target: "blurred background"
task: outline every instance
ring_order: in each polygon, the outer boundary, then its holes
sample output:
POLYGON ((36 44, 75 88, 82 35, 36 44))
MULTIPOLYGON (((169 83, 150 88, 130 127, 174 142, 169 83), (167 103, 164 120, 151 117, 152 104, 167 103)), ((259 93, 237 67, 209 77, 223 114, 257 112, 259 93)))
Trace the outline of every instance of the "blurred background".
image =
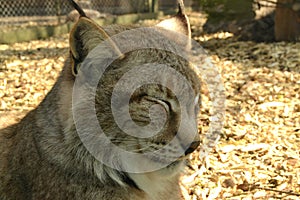
MULTIPOLYGON (((209 59, 220 71, 226 92, 226 118, 221 138, 213 151, 203 161, 195 151, 190 157, 186 172, 181 181, 183 195, 186 200, 219 199, 238 200, 277 199, 290 200, 300 200, 300 194, 300 42, 300 0, 184 0, 191 25, 193 39, 203 46, 209 59)), ((79 15, 73 10, 67 0, 0 0, 0 129, 18 121, 27 113, 39 104, 54 84, 68 58, 69 48, 68 34, 79 15)), ((93 18, 99 25, 120 24, 133 24, 139 26, 149 26, 157 24, 160 20, 168 18, 177 11, 176 0, 77 0, 89 17, 93 18)), ((198 118, 200 136, 205 134, 210 121, 210 101, 208 90, 204 83, 201 93, 202 104, 198 118)))
MULTIPOLYGON (((298 41, 300 34, 300 0, 184 0, 186 7, 191 11, 206 14, 206 22, 203 27, 203 33, 211 33, 221 31, 227 31, 232 33, 237 36, 242 40, 267 41, 265 42, 276 41, 298 41)), ((35 0, 0 0, 0 26, 4 27, 34 25, 55 25, 77 20, 78 15, 76 11, 75 13, 67 0, 49 0, 45 1, 35 0)), ((106 19, 105 24, 116 23, 117 19, 126 14, 141 14, 134 20, 149 18, 156 18, 160 15, 173 14, 176 9, 176 0, 77 0, 81 7, 85 9, 87 13, 91 18, 106 19)), ((133 23, 132 18, 127 20, 128 16, 123 16, 122 23, 133 23)))

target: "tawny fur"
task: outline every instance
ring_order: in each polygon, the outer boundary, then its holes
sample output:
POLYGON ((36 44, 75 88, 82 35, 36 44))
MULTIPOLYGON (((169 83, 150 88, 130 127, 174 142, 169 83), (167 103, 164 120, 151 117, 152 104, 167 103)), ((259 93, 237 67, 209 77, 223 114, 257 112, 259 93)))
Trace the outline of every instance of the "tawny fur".
MULTIPOLYGON (((147 173, 135 174, 118 171, 103 164, 92 156, 81 142, 74 124, 72 113, 72 91, 78 69, 90 51, 105 39, 130 28, 121 26, 113 26, 103 29, 87 18, 83 17, 76 24, 70 35, 70 57, 66 62, 59 78, 51 90, 37 108, 30 112, 18 123, 0 130, 0 200, 7 200, 43 200, 58 200, 63 199, 86 200, 96 199, 103 200, 156 200, 181 199, 179 184, 179 178, 184 163, 183 158, 173 167, 147 173), (135 184, 126 182, 126 178, 135 184)), ((111 92, 118 79, 125 73, 134 66, 146 63, 158 62, 168 64, 185 76, 193 87, 194 92, 198 94, 200 87, 198 79, 187 61, 170 53, 159 50, 139 50, 129 53, 114 62, 105 75, 97 91, 96 100, 96 109, 99 123, 105 127, 105 131, 112 141, 117 140, 116 144, 129 151, 134 151, 136 146, 143 145, 151 150, 158 148, 164 143, 170 141, 176 133, 175 128, 180 114, 175 112, 171 115, 165 129, 157 136, 146 140, 142 139, 134 139, 121 133, 113 121, 110 109, 110 99, 107 93, 111 92)), ((143 87, 137 92, 136 99, 133 97, 130 107, 133 119, 147 125, 148 108, 154 103, 146 98, 140 98, 138 93, 145 93, 149 96, 159 96, 169 102, 175 110, 178 105, 177 99, 165 89, 154 85, 155 86, 143 87)), ((197 132, 195 114, 191 114, 186 120, 184 131, 197 132)), ((159 100, 153 100, 164 107, 168 107, 165 103, 159 100)), ((187 102, 193 112, 195 105, 187 102)), ((159 27, 157 27, 157 34, 162 34, 159 27)), ((82 115, 89 123, 89 116, 82 115)), ((183 89, 181 96, 186 95, 183 89)), ((170 147, 172 151, 178 147, 170 147)), ((190 29, 183 32, 190 33, 190 29)), ((180 31, 183 28, 175 28, 180 31)), ((175 83, 175 87, 181 87, 175 83)))

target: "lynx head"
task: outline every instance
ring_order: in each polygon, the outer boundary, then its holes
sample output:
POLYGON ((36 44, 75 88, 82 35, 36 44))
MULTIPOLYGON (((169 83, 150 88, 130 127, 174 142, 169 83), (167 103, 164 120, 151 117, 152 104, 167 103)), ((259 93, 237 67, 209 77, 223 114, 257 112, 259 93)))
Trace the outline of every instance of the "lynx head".
POLYGON ((200 104, 199 96, 200 86, 199 80, 186 56, 185 51, 190 48, 190 28, 188 20, 185 14, 183 5, 180 0, 178 15, 161 22, 154 27, 144 28, 136 28, 120 26, 111 26, 104 29, 85 16, 84 12, 73 2, 74 6, 79 12, 81 16, 70 33, 70 52, 75 82, 73 98, 73 113, 77 131, 82 141, 86 147, 94 156, 108 167, 102 167, 103 171, 97 172, 100 177, 104 174, 114 174, 113 170, 109 171, 108 168, 132 174, 156 171, 161 175, 169 176, 178 172, 185 158, 198 147, 200 143, 197 126, 197 115, 200 104))

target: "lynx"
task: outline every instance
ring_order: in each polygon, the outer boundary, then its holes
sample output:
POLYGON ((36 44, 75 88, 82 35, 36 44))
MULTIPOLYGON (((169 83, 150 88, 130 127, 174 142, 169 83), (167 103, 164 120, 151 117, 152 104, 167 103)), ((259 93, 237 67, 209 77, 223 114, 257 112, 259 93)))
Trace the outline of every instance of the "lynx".
MULTIPOLYGON (((155 200, 182 199, 179 183, 179 177, 183 170, 187 158, 200 144, 197 128, 197 109, 200 105, 199 99, 200 81, 187 60, 171 52, 160 49, 139 49, 123 53, 111 38, 117 34, 136 29, 132 27, 118 25, 106 27, 101 27, 85 15, 84 11, 72 0, 70 0, 75 9, 81 14, 70 33, 70 54, 57 81, 41 103, 18 123, 5 128, 0 131, 0 200, 25 200, 29 199, 38 200, 63 200, 67 199, 88 200, 94 199, 105 200, 155 200), (163 115, 166 120, 158 133, 149 137, 140 137, 129 135, 124 132, 130 131, 125 122, 126 131, 122 131, 122 127, 115 123, 111 105, 111 100, 114 87, 123 75, 135 67, 141 66, 148 63, 167 64, 174 70, 180 73, 190 85, 195 96, 194 100, 186 96, 187 90, 175 80, 167 77, 164 81, 179 92, 177 96, 168 88, 156 83, 142 85, 132 93, 128 103, 130 116, 135 125, 143 128, 163 115), (91 134, 98 132, 89 126, 93 121, 88 112, 78 106, 74 100, 74 86, 83 69, 88 71, 88 63, 95 63, 97 56, 103 52, 94 51, 103 41, 107 41, 117 57, 106 69, 96 88, 96 94, 92 97, 84 96, 81 100, 90 99, 94 100, 94 106, 97 122, 112 144, 123 151, 144 154, 157 151, 167 146, 157 157, 145 157, 141 160, 136 160, 120 156, 110 149, 104 148, 98 153, 106 158, 111 164, 105 163, 95 157, 89 150, 80 136, 79 132, 84 130, 80 126, 76 126, 77 119, 74 115, 74 109, 79 111, 78 117, 91 134), (143 171, 144 168, 160 165, 164 167, 153 170, 143 171), (183 99, 183 105, 179 105, 178 96, 183 99), (179 132, 184 132, 185 138, 178 136, 179 132), (186 138, 192 138, 192 142, 186 143, 186 138), (153 109, 157 104, 161 109, 153 109), (126 170, 122 171, 122 166, 127 166, 126 170), (184 151, 179 157, 178 151, 184 151), (153 113, 148 112, 152 109, 153 113)), ((177 14, 171 18, 163 21, 153 27, 153 32, 189 49, 189 41, 182 43, 172 36, 174 32, 180 32, 190 38, 190 26, 184 10, 183 1, 178 1, 179 9, 177 14)), ((147 38, 140 43, 153 43, 152 38, 147 38)), ((122 111, 124 104, 117 104, 117 112, 122 111)), ((94 147, 101 149, 101 144, 94 143, 94 147)), ((125 81, 125 88, 131 83, 125 81)), ((89 76, 95 76, 94 72, 90 72, 89 76)), ((137 132, 142 136, 145 132, 137 132)), ((88 77, 82 77, 88 81, 88 77)))

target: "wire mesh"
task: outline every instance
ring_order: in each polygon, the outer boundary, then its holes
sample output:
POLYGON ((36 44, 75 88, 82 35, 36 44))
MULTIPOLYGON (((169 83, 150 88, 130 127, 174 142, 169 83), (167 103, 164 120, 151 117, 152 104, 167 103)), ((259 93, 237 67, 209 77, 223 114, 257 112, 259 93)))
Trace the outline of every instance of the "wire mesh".
MULTIPOLYGON (((0 0, 0 17, 30 16, 50 16, 65 15, 69 13, 72 9, 68 1, 66 0, 49 0, 45 1, 37 0, 0 0)), ((102 12, 113 14, 121 14, 139 12, 147 12, 149 7, 147 4, 148 0, 80 0, 76 2, 78 2, 83 8, 96 10, 102 12)))
MULTIPOLYGON (((50 21, 54 23, 55 21, 62 22, 61 18, 62 19, 68 18, 66 17, 73 9, 68 0, 44 0, 46 1, 38 0, 0 0, 0 25, 20 25, 26 23, 32 22, 37 23, 47 23, 50 21)), ((108 16, 105 14, 110 14, 117 15, 121 14, 138 13, 145 13, 153 11, 153 5, 156 3, 158 10, 163 11, 176 10, 177 4, 177 0, 74 0, 84 9, 86 9, 99 12, 103 16, 108 16)), ((184 0, 186 5, 190 6, 192 3, 190 2, 197 2, 200 0, 184 0)))

